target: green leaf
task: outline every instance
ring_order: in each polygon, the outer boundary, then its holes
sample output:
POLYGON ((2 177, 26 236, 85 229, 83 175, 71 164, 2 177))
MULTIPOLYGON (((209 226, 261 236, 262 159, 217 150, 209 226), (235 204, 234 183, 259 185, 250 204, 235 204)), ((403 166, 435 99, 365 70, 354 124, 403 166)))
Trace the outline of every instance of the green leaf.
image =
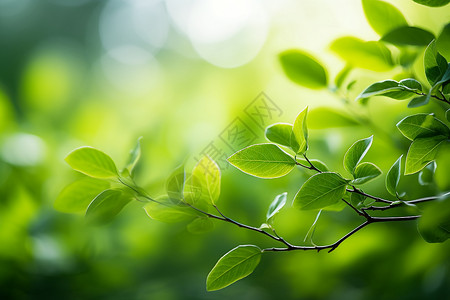
POLYGON ((368 162, 364 162, 356 166, 354 173, 354 177, 355 179, 351 181, 352 184, 357 185, 363 184, 368 182, 374 179, 382 174, 382 172, 377 166, 372 163, 368 162))
POLYGON ((305 182, 296 195, 294 199, 293 206, 302 210, 320 209, 338 203, 345 193, 348 181, 342 178, 338 173, 326 172, 324 173, 319 173, 311 177, 305 182))
POLYGON ((286 192, 279 195, 278 194, 270 205, 266 215, 266 221, 268 224, 270 219, 271 221, 275 215, 285 206, 287 198, 287 192, 286 192))
POLYGON ((308 132, 306 120, 308 111, 308 107, 307 106, 304 110, 299 113, 294 122, 293 127, 293 133, 296 141, 299 146, 299 148, 296 152, 297 154, 301 154, 305 152, 308 148, 308 132))
POLYGON ((167 194, 169 198, 176 202, 178 201, 182 201, 183 199, 183 192, 186 179, 185 168, 184 170, 184 165, 181 165, 173 171, 171 175, 169 177, 166 182, 166 188, 167 194))
POLYGON ((107 155, 101 151, 90 147, 81 147, 76 149, 71 152, 66 156, 65 160, 73 169, 92 177, 97 178, 113 178, 118 176, 116 167, 112 159, 107 155))
POLYGON ((208 275, 206 283, 207 289, 209 291, 213 291, 221 289, 251 274, 260 262, 262 251, 259 247, 252 245, 242 245, 233 249, 220 258, 219 260, 208 275))
POLYGON ((214 227, 214 223, 210 218, 206 217, 197 217, 197 218, 187 225, 187 230, 191 233, 196 234, 200 234, 205 233, 211 231, 214 227))
POLYGON ((427 185, 432 183, 433 182, 434 174, 436 167, 436 162, 432 161, 434 162, 429 163, 426 167, 419 172, 418 180, 421 185, 427 185))
POLYGON ((353 145, 349 148, 344 157, 344 168, 353 175, 355 176, 354 171, 356 167, 363 158, 371 146, 372 144, 373 136, 370 136, 370 137, 356 141, 353 145))
POLYGON ((448 193, 440 197, 439 201, 436 202, 427 207, 424 211, 421 218, 419 219, 418 226, 419 231, 424 240, 430 243, 441 243, 447 240, 450 236, 450 194, 448 193))
POLYGON ((432 7, 438 7, 447 5, 450 1, 450 0, 412 0, 415 2, 424 5, 432 7))
POLYGON ((413 108, 423 106, 429 103, 430 97, 424 96, 420 96, 412 99, 408 104, 408 108, 413 108))
POLYGON ((343 127, 358 126, 361 124, 349 114, 343 111, 334 108, 326 107, 320 107, 310 111, 308 118, 307 124, 308 128, 315 129, 323 129, 328 128, 343 127))
POLYGON ((413 115, 406 117, 399 122, 398 122, 396 126, 405 137, 411 140, 418 138, 426 137, 435 136, 439 135, 450 136, 450 129, 442 122, 433 116, 433 114, 428 114, 422 113, 420 114, 413 115))
POLYGON ((404 26, 402 27, 396 28, 388 32, 382 36, 381 40, 398 46, 426 46, 435 38, 433 34, 426 30, 416 27, 404 26))
POLYGON ((442 77, 446 71, 448 67, 447 61, 442 55, 437 52, 436 42, 433 40, 428 46, 425 51, 424 58, 424 62, 425 74, 431 86, 434 86, 442 77))
POLYGON ((411 78, 407 78, 409 79, 404 79, 399 81, 399 86, 409 91, 415 91, 419 92, 422 91, 422 86, 420 82, 415 79, 411 78))
POLYGON ((153 201, 149 202, 143 207, 147 214, 150 218, 155 220, 168 223, 172 223, 191 220, 197 216, 193 209, 181 203, 175 205, 167 196, 162 196, 153 201))
POLYGON ((446 24, 438 37, 436 41, 437 51, 440 53, 449 60, 450 60, 450 23, 446 24))
POLYGON ((256 144, 245 148, 235 153, 228 158, 228 162, 245 173, 262 178, 274 178, 281 177, 289 173, 294 167, 296 163, 293 157, 292 157, 277 146, 273 144, 256 144))
POLYGON ((219 166, 208 156, 204 155, 200 160, 193 169, 192 174, 192 181, 193 185, 198 187, 202 192, 203 197, 209 204, 215 205, 219 197, 220 193, 220 188, 221 174, 219 166))
POLYGON ((335 78, 335 84, 337 88, 340 88, 344 82, 350 72, 351 72, 352 68, 351 66, 347 65, 337 74, 337 75, 335 78))
POLYGON ((450 109, 448 109, 445 113, 446 120, 449 122, 450 122, 450 109))
POLYGON ((285 123, 277 123, 267 127, 265 131, 265 135, 267 139, 271 142, 279 144, 284 146, 289 147, 295 152, 298 152, 299 146, 297 142, 293 136, 293 125, 285 123))
POLYGON ((88 206, 91 201, 101 192, 106 189, 110 188, 110 183, 102 180, 87 177, 82 179, 81 179, 74 182, 65 187, 60 193, 56 199, 54 203, 54 208, 62 212, 71 213, 75 213, 84 212, 88 206))
POLYGON ((364 90, 355 100, 367 98, 378 95, 381 95, 400 100, 409 98, 414 95, 413 91, 421 91, 422 89, 421 83, 414 79, 404 79, 399 82, 392 80, 386 80, 374 83, 364 90))
POLYGON ((408 25, 407 22, 401 12, 395 7, 387 2, 375 0, 363 0, 362 3, 365 15, 369 23, 374 30, 381 36, 394 29, 398 27, 408 25))
POLYGON ((327 87, 328 80, 327 79, 327 73, 325 69, 314 57, 307 53, 299 50, 292 49, 281 53, 279 56, 280 61, 283 69, 288 78, 299 85, 312 89, 319 89, 327 87))
POLYGON ((397 195, 397 186, 398 186, 401 174, 401 163, 403 155, 401 155, 390 168, 386 176, 386 180, 385 183, 387 191, 392 195, 395 196, 397 195))
POLYGON ((439 147, 441 145, 447 140, 447 137, 440 135, 441 136, 436 136, 420 138, 416 138, 412 143, 409 148, 406 159, 405 171, 405 175, 413 174, 419 171, 435 158, 439 147))
POLYGON ((382 43, 374 41, 366 42, 354 37, 343 37, 334 41, 330 46, 331 50, 344 60, 350 65, 356 67, 377 71, 385 71, 389 70, 394 66, 390 50, 382 43))
POLYGON ((365 196, 358 193, 349 193, 350 195, 349 194, 351 204, 356 207, 359 207, 363 205, 363 201, 367 198, 365 196))
POLYGON ((109 189, 102 192, 90 203, 88 207, 85 215, 86 219, 89 223, 98 225, 107 223, 111 221, 123 208, 127 204, 131 201, 130 195, 120 190, 116 189, 109 189))
POLYGON ((140 142, 142 139, 142 137, 139 137, 136 144, 134 148, 130 151, 129 156, 127 163, 125 167, 129 172, 131 174, 133 174, 133 171, 141 156, 141 149, 140 142))

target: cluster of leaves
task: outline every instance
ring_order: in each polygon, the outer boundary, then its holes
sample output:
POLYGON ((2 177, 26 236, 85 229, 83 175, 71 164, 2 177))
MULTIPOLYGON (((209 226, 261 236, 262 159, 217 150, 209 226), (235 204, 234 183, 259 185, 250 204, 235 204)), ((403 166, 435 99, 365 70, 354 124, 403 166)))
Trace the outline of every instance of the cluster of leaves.
MULTIPOLYGON (((89 147, 83 147, 73 150, 66 158, 66 162, 74 169, 88 176, 71 184, 64 189, 56 200, 55 207, 61 211, 77 213, 84 211, 88 222, 100 225, 111 220, 133 199, 144 203, 144 210, 151 219, 166 222, 186 221, 191 232, 203 232, 211 229, 215 220, 226 222, 264 235, 281 244, 282 248, 261 248, 255 245, 241 245, 231 250, 220 258, 207 277, 206 286, 209 291, 221 289, 249 275, 258 265, 264 252, 302 250, 334 250, 346 239, 369 224, 379 222, 404 221, 420 219, 418 229, 427 242, 442 242, 450 237, 449 193, 413 200, 405 200, 398 187, 402 174, 407 175, 419 172, 419 182, 425 183, 430 181, 436 167, 434 160, 437 152, 450 138, 450 130, 447 125, 432 114, 421 113, 406 117, 396 124, 401 133, 412 142, 406 155, 405 169, 402 173, 402 154, 386 173, 385 187, 396 200, 389 200, 368 194, 362 190, 361 186, 379 177, 383 173, 374 163, 362 161, 373 143, 373 136, 356 141, 345 153, 343 163, 346 174, 331 171, 322 161, 308 158, 307 153, 309 149, 307 119, 313 112, 305 108, 298 115, 292 124, 279 123, 268 126, 264 134, 269 142, 249 146, 235 153, 228 158, 229 163, 246 173, 259 178, 276 178, 288 175, 296 167, 315 172, 299 188, 292 201, 294 209, 317 211, 317 216, 311 228, 312 232, 322 210, 340 211, 345 207, 349 207, 364 219, 362 223, 333 244, 320 246, 314 244, 297 246, 290 243, 276 233, 274 222, 275 216, 285 207, 288 198, 287 193, 277 195, 267 210, 265 222, 258 227, 242 224, 224 215, 217 206, 221 188, 221 173, 217 164, 208 156, 202 157, 189 174, 182 165, 170 175, 166 183, 166 195, 153 197, 135 183, 133 170, 140 157, 140 143, 131 151, 129 161, 120 172, 111 158, 99 150, 89 147), (432 200, 436 204, 417 208, 414 215, 405 215, 394 217, 373 217, 369 211, 383 211, 400 206, 411 206, 432 200)), ((450 25, 445 26, 438 38, 427 30, 409 25, 398 9, 388 3, 377 0, 362 0, 364 11, 370 24, 380 36, 380 41, 365 41, 352 37, 345 37, 335 40, 330 48, 347 63, 346 67, 336 76, 332 88, 326 70, 312 55, 300 50, 289 50, 280 54, 281 64, 288 78, 300 85, 313 89, 329 88, 333 92, 351 89, 355 81, 351 81, 344 85, 352 69, 363 68, 378 71, 383 71, 399 65, 408 70, 425 45, 424 65, 425 73, 429 86, 412 77, 399 80, 386 80, 372 84, 356 98, 363 106, 369 97, 381 95, 399 100, 413 98, 407 106, 415 107, 427 104, 432 98, 448 106, 450 89, 450 67, 441 52, 449 49, 450 25)), ((353 117, 330 109, 323 108, 314 111, 342 123, 349 124, 359 123, 353 117)), ((413 0, 419 3, 430 6, 441 6, 450 2, 439 0, 413 0)), ((446 113, 448 122, 449 109, 446 113)))

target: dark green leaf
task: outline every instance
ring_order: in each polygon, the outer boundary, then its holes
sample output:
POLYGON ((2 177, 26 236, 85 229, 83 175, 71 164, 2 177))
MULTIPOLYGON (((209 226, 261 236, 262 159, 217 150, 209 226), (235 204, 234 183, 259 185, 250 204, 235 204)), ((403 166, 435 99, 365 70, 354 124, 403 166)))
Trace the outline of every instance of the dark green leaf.
POLYGON ((386 180, 385 183, 387 191, 392 195, 395 196, 397 195, 397 187, 400 179, 401 173, 401 162, 403 155, 401 155, 391 167, 388 172, 386 176, 386 180))
POLYGON ((332 51, 333 51, 350 65, 356 67, 377 71, 387 71, 393 67, 393 63, 391 53, 390 51, 383 43, 374 41, 366 42, 354 37, 342 37, 333 42, 330 47, 332 51))
POLYGON ((88 206, 91 201, 101 192, 106 189, 110 188, 110 183, 102 180, 87 177, 76 181, 65 187, 58 196, 54 204, 54 208, 62 212, 73 213, 84 212, 88 206))
POLYGON ((449 60, 450 60, 450 23, 448 23, 443 29, 440 34, 436 41, 437 51, 440 53, 449 60))
POLYGON ((356 166, 354 173, 354 177, 355 179, 351 181, 352 184, 357 185, 363 184, 368 182, 374 179, 380 175, 382 174, 382 172, 377 166, 372 163, 368 162, 363 162, 356 166))
POLYGON ((446 120, 449 122, 450 122, 450 109, 448 109, 445 113, 446 120))
POLYGON ((354 175, 354 171, 356 167, 363 158, 371 146, 373 138, 373 136, 368 137, 370 138, 362 139, 357 141, 349 148, 344 157, 344 168, 353 175, 354 175))
POLYGON ((425 51, 424 58, 424 65, 426 77, 432 87, 442 78, 448 67, 446 59, 441 55, 437 51, 436 42, 433 40, 428 46, 425 51))
POLYGON ((427 185, 432 183, 433 181, 434 173, 436 168, 436 164, 433 160, 433 162, 429 163, 426 167, 419 172, 418 180, 421 185, 427 185))
POLYGON ((350 201, 353 206, 357 206, 360 207, 363 203, 366 197, 365 196, 358 193, 350 193, 350 201))
POLYGON ((424 5, 432 7, 438 7, 446 5, 450 2, 450 0, 412 0, 415 2, 424 5))
POLYGON ((435 158, 439 147, 442 144, 448 139, 444 136, 430 136, 432 137, 417 138, 413 141, 409 148, 406 159, 405 171, 405 175, 413 174, 419 171, 435 158))
POLYGON ((242 245, 233 249, 220 258, 219 260, 208 275, 206 283, 207 289, 209 291, 213 291, 221 289, 251 274, 260 262, 262 252, 259 247, 252 245, 242 245))
POLYGON ((403 26, 404 27, 399 27, 392 30, 386 33, 380 40, 393 44, 397 46, 404 46, 408 45, 415 46, 426 46, 435 38, 433 34, 426 30, 417 27, 403 26))
POLYGON ((433 114, 428 114, 422 113, 406 117, 403 119, 396 125, 402 134, 407 138, 411 140, 418 138, 435 136, 439 135, 450 136, 450 129, 442 122, 433 116, 433 114))
POLYGON ((307 124, 308 128, 315 129, 320 129, 341 127, 357 126, 361 124, 349 114, 343 111, 334 108, 326 107, 320 107, 312 110, 309 114, 307 124))
POLYGON ((299 148, 296 152, 297 154, 301 154, 305 152, 308 148, 308 132, 306 120, 308 111, 308 107, 307 106, 304 110, 299 113, 294 122, 293 127, 293 133, 296 141, 299 146, 299 148))
POLYGON ((97 178, 113 178, 118 176, 116 167, 112 159, 107 155, 101 151, 90 147, 81 147, 76 149, 71 152, 66 156, 65 160, 73 169, 92 177, 97 178))
POLYGON ((271 142, 279 144, 284 146, 289 147, 295 152, 298 152, 299 146, 293 134, 293 127, 291 124, 283 123, 277 123, 267 127, 265 131, 265 135, 267 139, 271 142))
POLYGON ((413 91, 421 92, 422 90, 422 86, 420 82, 415 79, 411 78, 407 78, 409 79, 404 79, 399 81, 399 86, 403 88, 408 90, 413 91))
POLYGON ((355 100, 362 99, 378 95, 381 95, 399 100, 406 99, 414 95, 413 91, 421 91, 422 89, 421 83, 414 79, 404 79, 399 82, 392 80, 386 80, 374 83, 364 90, 355 100))
POLYGON ((286 192, 279 195, 278 194, 270 205, 266 215, 266 221, 268 224, 272 218, 283 208, 286 203, 287 197, 287 192, 286 192))
POLYGON ((419 107, 425 105, 429 103, 430 97, 424 96, 414 97, 408 104, 408 107, 411 108, 419 107))
POLYGON ((124 191, 113 189, 109 189, 100 193, 89 205, 87 209, 85 217, 89 223, 94 224, 104 224, 109 222, 122 210, 125 205, 129 203, 132 199, 129 194, 122 192, 124 191))
POLYGON ((313 89, 319 89, 327 87, 327 73, 325 69, 316 59, 306 52, 292 49, 281 53, 279 56, 282 67, 288 78, 294 82, 302 86, 313 89))
POLYGON ((421 218, 419 219, 418 228, 420 233, 424 240, 430 243, 440 243, 446 241, 450 236, 450 194, 448 193, 444 195, 436 202, 427 207, 424 211, 421 218))
POLYGON ((369 23, 374 30, 381 36, 398 27, 408 25, 404 17, 400 11, 395 7, 387 2, 376 0, 363 0, 362 3, 365 15, 369 23))
POLYGON ((256 144, 245 148, 235 153, 227 159, 234 166, 244 172, 251 175, 262 178, 275 178, 283 176, 289 173, 294 167, 296 163, 293 157, 292 157, 277 146, 273 144, 256 144))
POLYGON ((344 179, 337 173, 326 172, 324 173, 319 173, 311 177, 305 182, 296 195, 293 202, 293 206, 302 210, 319 209, 338 203, 343 196, 345 192, 348 181, 344 179))

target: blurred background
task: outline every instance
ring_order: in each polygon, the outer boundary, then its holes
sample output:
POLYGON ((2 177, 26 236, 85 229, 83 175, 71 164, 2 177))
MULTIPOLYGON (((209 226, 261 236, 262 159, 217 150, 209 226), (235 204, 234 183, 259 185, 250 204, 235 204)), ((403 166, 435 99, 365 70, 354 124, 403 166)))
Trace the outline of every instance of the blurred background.
MULTIPOLYGON (((167 224, 149 220, 139 203, 130 203, 111 224, 100 227, 87 226, 82 215, 63 214, 52 207, 62 187, 81 176, 64 164, 64 157, 74 148, 88 144, 108 153, 121 168, 138 137, 142 136, 142 159, 137 170, 137 181, 152 195, 164 194, 164 181, 175 167, 186 160, 191 168, 202 153, 209 153, 222 167, 222 193, 219 205, 229 217, 257 227, 264 221, 266 209, 276 195, 287 190, 289 203, 307 176, 299 169, 286 177, 272 180, 256 179, 228 166, 224 159, 241 148, 264 140, 264 127, 275 122, 293 122, 297 113, 306 106, 360 111, 370 123, 349 121, 333 125, 322 115, 311 116, 309 157, 321 159, 333 170, 344 172, 341 161, 346 149, 357 139, 374 135, 374 143, 366 159, 377 164, 385 173, 401 153, 406 154, 409 143, 394 127, 405 115, 438 110, 437 104, 408 110, 407 102, 378 97, 362 107, 344 102, 329 90, 313 91, 297 85, 285 77, 278 60, 278 53, 296 47, 314 54, 327 68, 331 81, 346 64, 331 53, 329 43, 340 36, 351 35, 366 40, 379 40, 378 36, 366 22, 360 0, 271 1, 205 0, 0 0, 0 299, 9 299, 295 299, 445 299, 450 293, 450 244, 427 244, 418 235, 415 222, 373 225, 348 240, 332 253, 300 252, 268 253, 251 276, 221 291, 206 293, 206 276, 219 257, 239 244, 255 244, 262 247, 277 246, 265 237, 225 224, 216 223, 215 229, 202 235, 186 231, 186 224, 167 224)), ((389 1, 402 11, 408 21, 437 35, 450 17, 449 7, 428 8, 407 0, 389 1)), ((319 220, 313 241, 318 244, 332 243, 362 221, 346 208, 343 212, 324 212, 319 220)), ((286 206, 274 222, 278 232, 293 243, 301 244, 315 217, 314 212, 298 212, 286 206)), ((352 100, 370 83, 402 74, 403 70, 397 67, 382 73, 358 69, 349 77, 357 80, 346 97, 352 100)), ((410 198, 432 195, 448 188, 448 181, 419 187, 416 174, 402 179, 400 186, 410 198)), ((364 186, 366 191, 382 197, 389 197, 383 186, 384 177, 364 186)), ((420 56, 413 67, 421 71, 420 56)), ((416 75, 424 79, 423 70, 416 75)))

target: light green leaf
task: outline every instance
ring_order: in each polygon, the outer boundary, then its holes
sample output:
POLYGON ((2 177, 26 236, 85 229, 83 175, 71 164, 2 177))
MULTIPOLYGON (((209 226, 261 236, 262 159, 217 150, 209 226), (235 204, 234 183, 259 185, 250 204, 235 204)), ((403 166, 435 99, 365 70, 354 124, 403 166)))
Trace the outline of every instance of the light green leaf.
POLYGON ((54 208, 62 212, 71 213, 75 213, 84 212, 88 206, 91 201, 101 192, 106 189, 110 188, 110 183, 106 181, 87 177, 82 179, 81 179, 74 182, 65 187, 58 196, 54 203, 54 208))
POLYGON ((426 46, 435 38, 433 34, 426 30, 417 27, 403 26, 404 27, 399 27, 392 30, 383 35, 381 39, 382 41, 387 42, 393 44, 397 46, 426 46))
POLYGON ((433 40, 428 46, 425 51, 424 58, 424 62, 425 74, 431 86, 434 86, 442 77, 448 68, 448 64, 446 60, 442 55, 438 53, 435 40, 433 40))
POLYGON ((133 174, 133 171, 141 156, 141 149, 140 142, 142 139, 142 137, 139 137, 136 144, 134 148, 130 151, 129 156, 127 163, 125 167, 129 172, 131 174, 133 174))
POLYGON ((296 152, 297 154, 301 154, 305 152, 308 148, 308 132, 306 120, 308 111, 308 107, 307 106, 304 110, 299 113, 294 122, 293 127, 293 133, 296 141, 299 146, 299 148, 296 152))
POLYGON ((219 166, 208 156, 203 156, 193 169, 192 174, 192 184, 198 187, 202 192, 207 203, 214 205, 217 201, 219 197, 220 193, 220 188, 221 174, 219 166))
POLYGON ((233 249, 220 258, 219 260, 208 275, 206 283, 207 289, 209 291, 213 291, 221 289, 251 274, 260 262, 262 252, 259 247, 252 245, 242 245, 233 249))
POLYGON ((441 32, 436 41, 437 51, 440 53, 449 60, 450 60, 450 23, 446 24, 448 25, 445 25, 441 32))
POLYGON ((116 189, 109 189, 102 192, 98 195, 95 198, 89 205, 87 209, 85 217, 89 223, 98 225, 107 223, 111 221, 123 208, 127 204, 132 200, 131 195, 120 190, 116 189))
POLYGON ((334 108, 326 107, 320 107, 310 111, 308 118, 307 123, 308 128, 315 129, 320 129, 342 127, 358 126, 361 124, 349 114, 343 111, 334 108))
POLYGON ((276 196, 272 203, 270 205, 266 215, 266 221, 268 224, 278 212, 285 206, 287 198, 287 192, 281 194, 276 196))
POLYGON ((330 46, 331 50, 352 66, 377 71, 385 71, 389 70, 394 66, 390 50, 382 43, 374 41, 366 42, 354 37, 343 37, 334 41, 330 46))
POLYGON ((363 158, 371 146, 372 144, 373 136, 370 136, 370 137, 356 141, 353 145, 349 148, 344 157, 344 168, 353 175, 354 175, 354 171, 356 167, 363 158))
POLYGON ((337 74, 337 75, 335 78, 335 84, 337 88, 340 88, 344 82, 350 72, 351 72, 352 68, 351 66, 347 65, 337 74))
POLYGON ((422 114, 417 114, 406 117, 399 122, 398 122, 396 126, 405 137, 411 140, 418 138, 426 137, 435 136, 439 135, 450 136, 450 129, 442 122, 433 116, 433 114, 429 114, 421 113, 422 114))
POLYGON ((447 137, 440 135, 441 136, 436 136, 420 138, 416 138, 412 143, 409 148, 406 159, 405 171, 405 175, 413 174, 419 171, 435 158, 439 147, 441 145, 447 140, 447 137))
POLYGON ((397 195, 397 186, 398 186, 401 174, 401 163, 403 155, 401 155, 395 162, 391 167, 387 173, 385 183, 387 191, 392 195, 395 196, 397 195))
POLYGON ((440 197, 439 201, 432 204, 425 209, 418 223, 418 228, 419 232, 425 241, 432 243, 441 243, 447 240, 450 236, 450 194, 448 193, 440 197))
POLYGON ((419 172, 418 180, 421 185, 427 185, 432 183, 433 182, 434 174, 436 167, 436 162, 433 161, 430 163, 424 168, 419 172))
POLYGON ((210 218, 206 217, 196 217, 192 222, 187 225, 187 230, 191 233, 196 234, 200 234, 205 233, 211 231, 214 227, 214 223, 210 218))
POLYGON ((185 168, 184 170, 184 165, 181 165, 173 171, 171 175, 169 177, 166 182, 166 188, 167 194, 169 198, 176 202, 178 201, 182 201, 183 199, 183 192, 186 179, 185 168))
POLYGON ((372 28, 381 36, 398 27, 408 25, 407 22, 402 14, 397 8, 390 4, 386 2, 377 0, 362 0, 363 9, 367 19, 372 28))
POLYGON ((73 169, 92 177, 97 178, 113 178, 118 176, 116 167, 112 159, 107 155, 101 151, 90 147, 81 147, 76 149, 71 152, 66 156, 65 160, 73 169))
POLYGON ((172 223, 191 220, 195 218, 197 215, 193 209, 181 203, 175 204, 166 196, 162 196, 153 201, 149 202, 143 207, 147 214, 150 218, 155 220, 168 223, 172 223))
POLYGON ((432 7, 438 7, 447 5, 450 1, 450 0, 412 0, 415 2, 424 5, 432 7))
POLYGON ((311 55, 303 51, 292 49, 281 53, 279 56, 280 61, 283 69, 288 78, 294 82, 302 86, 313 89, 319 89, 327 87, 327 73, 324 67, 311 55))
POLYGON ((363 162, 356 166, 354 173, 354 177, 355 179, 351 181, 352 184, 357 185, 363 184, 368 182, 374 179, 382 174, 382 172, 377 166, 372 163, 368 162, 363 162))
POLYGON ((267 139, 271 142, 279 144, 284 146, 289 147, 295 152, 298 152, 299 146, 297 142, 293 136, 293 125, 285 123, 277 123, 267 127, 265 131, 265 135, 267 139))
POLYGON ((275 178, 283 176, 289 173, 294 167, 296 163, 293 157, 292 157, 277 146, 273 144, 256 144, 245 148, 235 153, 228 158, 229 163, 244 172, 251 175, 262 178, 275 178))
POLYGON ((344 179, 337 173, 326 172, 324 173, 319 173, 311 177, 305 182, 296 195, 294 199, 293 206, 302 210, 320 209, 338 203, 345 193, 348 181, 344 179))

